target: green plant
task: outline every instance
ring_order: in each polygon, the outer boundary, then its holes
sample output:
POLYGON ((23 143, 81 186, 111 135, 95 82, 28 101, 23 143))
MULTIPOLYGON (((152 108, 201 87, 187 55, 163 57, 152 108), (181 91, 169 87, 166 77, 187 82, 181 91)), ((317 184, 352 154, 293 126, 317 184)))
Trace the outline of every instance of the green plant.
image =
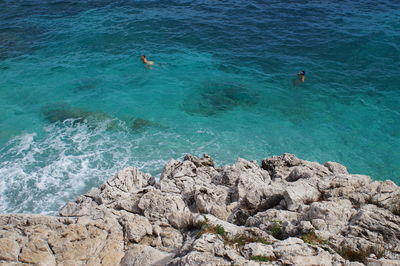
POLYGON ((378 259, 384 257, 385 253, 384 247, 380 246, 371 246, 367 248, 363 249, 354 249, 346 245, 337 250, 338 254, 342 256, 344 258, 350 261, 356 261, 361 262, 365 264, 367 262, 367 258, 371 255, 369 254, 375 254, 375 255, 378 259))
POLYGON ((269 241, 265 239, 261 238, 255 238, 257 239, 253 239, 255 240, 251 242, 256 242, 261 243, 267 245, 272 245, 272 242, 269 241))
POLYGON ((203 234, 208 233, 212 234, 216 234, 222 237, 223 240, 226 245, 234 245, 243 246, 248 243, 252 243, 256 242, 269 245, 272 244, 271 242, 266 239, 259 237, 251 236, 244 234, 239 234, 232 237, 233 236, 228 236, 223 226, 218 224, 219 225, 213 225, 206 219, 196 224, 196 227, 200 229, 197 233, 196 237, 199 238, 203 234))
POLYGON ((248 243, 254 243, 256 242, 268 245, 272 244, 271 242, 266 239, 265 239, 258 237, 249 236, 244 234, 240 234, 242 235, 237 235, 233 237, 230 238, 226 237, 224 239, 224 243, 227 245, 234 245, 243 246, 248 243))
POLYGON ((215 226, 216 235, 217 234, 221 236, 224 237, 226 233, 224 227, 222 225, 219 225, 215 226))
POLYGON ((305 234, 301 236, 301 239, 306 243, 314 245, 319 244, 327 244, 327 241, 322 240, 321 238, 316 235, 314 231, 310 231, 310 232, 305 234))
POLYGON ((282 222, 280 221, 275 221, 270 230, 271 235, 277 239, 282 240, 284 239, 283 234, 282 225, 281 227, 282 222))
POLYGON ((203 234, 206 233, 210 233, 219 235, 223 238, 226 234, 224 227, 221 225, 216 225, 216 226, 209 223, 210 222, 206 219, 203 221, 198 223, 197 227, 201 229, 200 230, 197 234, 197 237, 199 237, 203 234))
POLYGON ((379 246, 375 246, 373 247, 372 248, 372 253, 375 254, 378 259, 382 258, 384 257, 386 252, 384 248, 385 247, 379 246))
POLYGON ((202 220, 197 223, 198 228, 203 229, 201 228, 205 227, 209 226, 209 221, 206 217, 204 220, 202 220))
POLYGON ((331 254, 334 254, 335 253, 330 247, 326 246, 324 246, 320 247, 331 254))
POLYGON ((251 256, 251 258, 249 259, 256 261, 260 261, 265 262, 272 261, 272 258, 271 257, 263 256, 251 256))

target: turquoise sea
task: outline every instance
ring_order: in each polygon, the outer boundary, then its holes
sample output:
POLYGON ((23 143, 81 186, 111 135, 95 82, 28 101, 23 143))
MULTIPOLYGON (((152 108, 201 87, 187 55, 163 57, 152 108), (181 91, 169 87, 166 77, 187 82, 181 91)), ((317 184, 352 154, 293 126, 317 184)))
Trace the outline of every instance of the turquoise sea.
POLYGON ((170 158, 178 159, 188 152, 198 156, 205 152, 212 156, 218 165, 233 163, 238 157, 260 161, 264 158, 289 152, 303 159, 321 162, 336 161, 347 166, 350 172, 369 175, 376 180, 390 179, 400 184, 400 0, 352 0, 190 1, 182 0, 146 1, 19 0, 0 0, 0 213, 19 212, 53 214, 68 201, 102 183, 115 172, 127 166, 133 166, 157 176, 170 158), (139 58, 142 53, 157 64, 151 68, 145 68, 139 58), (306 81, 296 85, 296 72, 306 70, 306 81))

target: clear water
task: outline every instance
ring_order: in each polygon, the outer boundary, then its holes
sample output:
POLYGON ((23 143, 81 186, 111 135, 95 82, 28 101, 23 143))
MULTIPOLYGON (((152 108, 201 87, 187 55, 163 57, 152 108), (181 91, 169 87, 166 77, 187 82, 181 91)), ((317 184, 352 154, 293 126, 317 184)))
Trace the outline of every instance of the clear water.
POLYGON ((155 1, 60 1, 26 0, 16 1, 0 0, 0 212, 54 213, 66 202, 100 184, 118 170, 126 166, 134 166, 156 175, 160 173, 165 162, 171 158, 180 158, 187 153, 198 155, 207 152, 221 165, 234 162, 237 157, 259 160, 289 151, 304 159, 321 162, 336 161, 346 165, 350 172, 370 175, 376 180, 391 179, 400 184, 400 2, 396 0, 290 1, 191 1, 177 0, 155 1), (158 64, 151 69, 145 68, 138 58, 142 53, 158 64), (305 84, 293 84, 299 70, 307 71, 305 84))

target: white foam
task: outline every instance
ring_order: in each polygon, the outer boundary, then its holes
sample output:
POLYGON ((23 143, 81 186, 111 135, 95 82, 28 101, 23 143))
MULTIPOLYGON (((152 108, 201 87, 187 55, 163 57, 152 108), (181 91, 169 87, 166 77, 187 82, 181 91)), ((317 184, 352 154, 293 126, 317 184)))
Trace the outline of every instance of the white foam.
POLYGON ((106 131, 106 125, 91 130, 83 124, 75 125, 70 120, 63 123, 59 123, 47 126, 44 130, 44 137, 33 133, 19 136, 11 140, 2 151, 0 155, 0 209, 0 213, 29 212, 47 214, 53 214, 69 200, 73 200, 78 196, 103 182, 117 171, 130 165, 143 170, 154 168, 166 162, 160 159, 150 160, 145 156, 140 159, 136 153, 144 136, 134 135, 124 131, 106 131))

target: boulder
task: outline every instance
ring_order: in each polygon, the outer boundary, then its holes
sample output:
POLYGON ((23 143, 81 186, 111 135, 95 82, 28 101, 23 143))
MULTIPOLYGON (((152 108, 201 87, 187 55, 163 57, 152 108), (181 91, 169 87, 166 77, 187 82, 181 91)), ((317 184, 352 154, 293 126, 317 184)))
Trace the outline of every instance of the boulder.
POLYGON ((125 254, 121 261, 120 265, 123 266, 154 265, 160 265, 158 266, 165 265, 172 259, 174 254, 161 251, 149 246, 141 245, 138 244, 131 247, 125 254))
POLYGON ((293 211, 297 209, 300 205, 304 204, 308 204, 320 200, 321 194, 318 189, 303 180, 300 180, 289 184, 283 194, 284 199, 286 203, 287 209, 293 211))
POLYGON ((336 162, 333 162, 329 161, 325 163, 324 166, 330 170, 334 175, 342 174, 347 175, 348 173, 347 168, 344 166, 336 162))
POLYGON ((152 226, 147 218, 139 215, 133 214, 128 214, 124 216, 123 216, 119 219, 119 223, 122 225, 125 236, 127 240, 137 243, 147 234, 150 235, 152 234, 152 226))

